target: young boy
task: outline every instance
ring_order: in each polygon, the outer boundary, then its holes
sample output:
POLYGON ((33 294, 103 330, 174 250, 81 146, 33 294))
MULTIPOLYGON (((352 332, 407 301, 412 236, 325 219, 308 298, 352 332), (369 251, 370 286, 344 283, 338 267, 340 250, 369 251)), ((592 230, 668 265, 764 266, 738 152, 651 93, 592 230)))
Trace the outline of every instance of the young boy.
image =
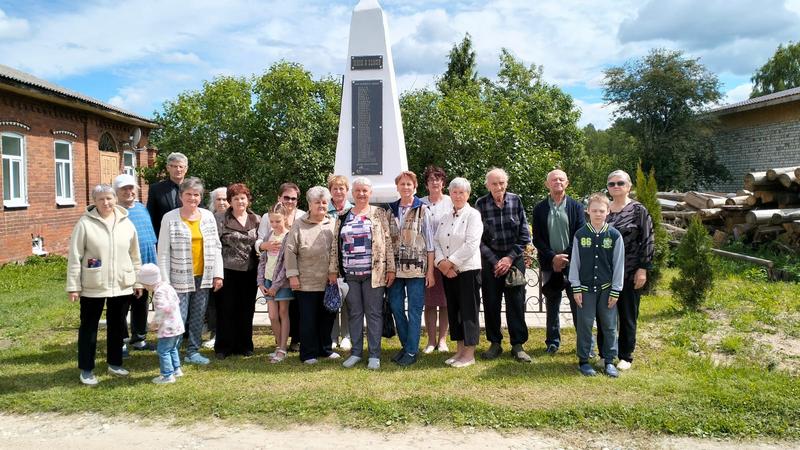
POLYGON ((573 289, 575 301, 578 307, 576 328, 577 338, 577 353, 579 361, 579 371, 586 376, 595 376, 596 372, 589 363, 589 356, 592 345, 592 327, 596 318, 605 338, 603 344, 602 353, 605 359, 605 373, 611 377, 618 378, 618 371, 613 363, 617 355, 617 313, 616 304, 623 286, 624 270, 624 243, 619 232, 605 222, 609 209, 609 200, 603 193, 597 193, 590 196, 588 204, 589 222, 575 233, 570 263, 569 280, 573 289))
POLYGON ((174 383, 177 377, 183 376, 180 364, 180 358, 178 350, 180 339, 185 330, 179 307, 179 299, 176 292, 172 286, 161 281, 160 270, 155 264, 149 264, 142 265, 137 277, 142 286, 153 294, 153 302, 155 314, 151 329, 157 332, 158 341, 157 346, 157 351, 159 358, 160 376, 154 378, 152 383, 161 384, 174 383))

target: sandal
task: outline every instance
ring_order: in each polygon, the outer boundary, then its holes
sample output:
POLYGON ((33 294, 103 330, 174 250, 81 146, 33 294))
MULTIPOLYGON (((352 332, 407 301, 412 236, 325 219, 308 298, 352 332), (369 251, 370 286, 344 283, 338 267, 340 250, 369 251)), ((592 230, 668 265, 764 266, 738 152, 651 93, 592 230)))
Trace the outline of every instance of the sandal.
POLYGON ((277 349, 279 350, 276 350, 275 355, 271 358, 270 362, 273 363, 277 363, 281 362, 286 358, 287 354, 286 350, 281 349, 277 349))

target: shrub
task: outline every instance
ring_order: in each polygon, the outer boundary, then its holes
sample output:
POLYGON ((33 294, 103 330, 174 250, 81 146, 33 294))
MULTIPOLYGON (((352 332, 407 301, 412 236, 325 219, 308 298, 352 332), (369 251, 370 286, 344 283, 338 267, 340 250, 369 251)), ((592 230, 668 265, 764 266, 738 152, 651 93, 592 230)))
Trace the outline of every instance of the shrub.
POLYGON ((678 300, 686 310, 699 310, 713 286, 712 249, 712 241, 700 219, 696 215, 692 220, 686 234, 678 247, 676 254, 676 264, 680 271, 678 277, 672 280, 670 287, 678 300))
POLYGON ((636 197, 638 201, 644 205, 650 214, 652 219, 654 232, 654 253, 653 268, 648 274, 648 279, 645 289, 645 293, 652 293, 662 276, 663 269, 666 268, 670 255, 669 237, 662 224, 661 208, 657 198, 658 187, 656 182, 654 169, 651 169, 649 177, 645 175, 640 162, 637 167, 636 180, 636 197))

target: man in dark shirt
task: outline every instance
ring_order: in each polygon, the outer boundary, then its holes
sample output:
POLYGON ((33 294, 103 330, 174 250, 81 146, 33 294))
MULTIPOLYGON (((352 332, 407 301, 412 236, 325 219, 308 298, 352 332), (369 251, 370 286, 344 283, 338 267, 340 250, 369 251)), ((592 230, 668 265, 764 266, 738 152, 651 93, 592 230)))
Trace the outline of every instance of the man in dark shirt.
POLYGON ((162 218, 164 214, 183 205, 180 199, 179 186, 183 181, 188 170, 188 158, 182 153, 174 152, 167 156, 167 172, 170 174, 168 179, 150 185, 148 194, 147 209, 151 218, 156 237, 160 236, 159 235, 162 218))
POLYGON ((509 175, 502 169, 494 168, 486 174, 486 185, 490 193, 478 199, 475 206, 482 216, 484 230, 481 241, 480 248, 482 263, 482 292, 486 333, 491 347, 481 355, 485 359, 496 359, 502 352, 501 343, 502 339, 500 315, 503 295, 505 296, 506 318, 512 348, 511 352, 515 359, 522 362, 531 362, 531 358, 524 350, 523 345, 528 339, 528 329, 525 320, 525 284, 516 286, 506 286, 506 278, 513 264, 524 275, 525 269, 523 253, 525 248, 531 241, 528 225, 521 199, 518 195, 506 192, 509 175))
POLYGON ((533 243, 536 248, 541 271, 542 291, 546 300, 546 339, 547 353, 553 354, 558 351, 560 344, 560 322, 559 311, 564 289, 566 289, 574 324, 576 321, 576 308, 572 289, 564 279, 569 272, 569 261, 573 239, 577 230, 586 225, 583 205, 566 195, 566 189, 569 183, 566 173, 560 170, 554 170, 549 173, 545 184, 549 191, 548 197, 536 205, 533 212, 533 243))

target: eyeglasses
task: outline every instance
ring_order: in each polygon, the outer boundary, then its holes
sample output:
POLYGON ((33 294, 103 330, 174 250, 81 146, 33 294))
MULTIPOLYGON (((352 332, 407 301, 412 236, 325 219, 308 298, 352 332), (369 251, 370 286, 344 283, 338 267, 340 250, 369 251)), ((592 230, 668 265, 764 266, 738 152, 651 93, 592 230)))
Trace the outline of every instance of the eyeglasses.
POLYGON ((615 182, 611 181, 612 182, 608 182, 607 185, 609 187, 613 187, 615 186, 622 187, 626 185, 626 181, 619 181, 615 182))
POLYGON ((285 201, 290 202, 296 202, 298 199, 298 197, 294 197, 286 196, 285 195, 281 198, 285 201))

